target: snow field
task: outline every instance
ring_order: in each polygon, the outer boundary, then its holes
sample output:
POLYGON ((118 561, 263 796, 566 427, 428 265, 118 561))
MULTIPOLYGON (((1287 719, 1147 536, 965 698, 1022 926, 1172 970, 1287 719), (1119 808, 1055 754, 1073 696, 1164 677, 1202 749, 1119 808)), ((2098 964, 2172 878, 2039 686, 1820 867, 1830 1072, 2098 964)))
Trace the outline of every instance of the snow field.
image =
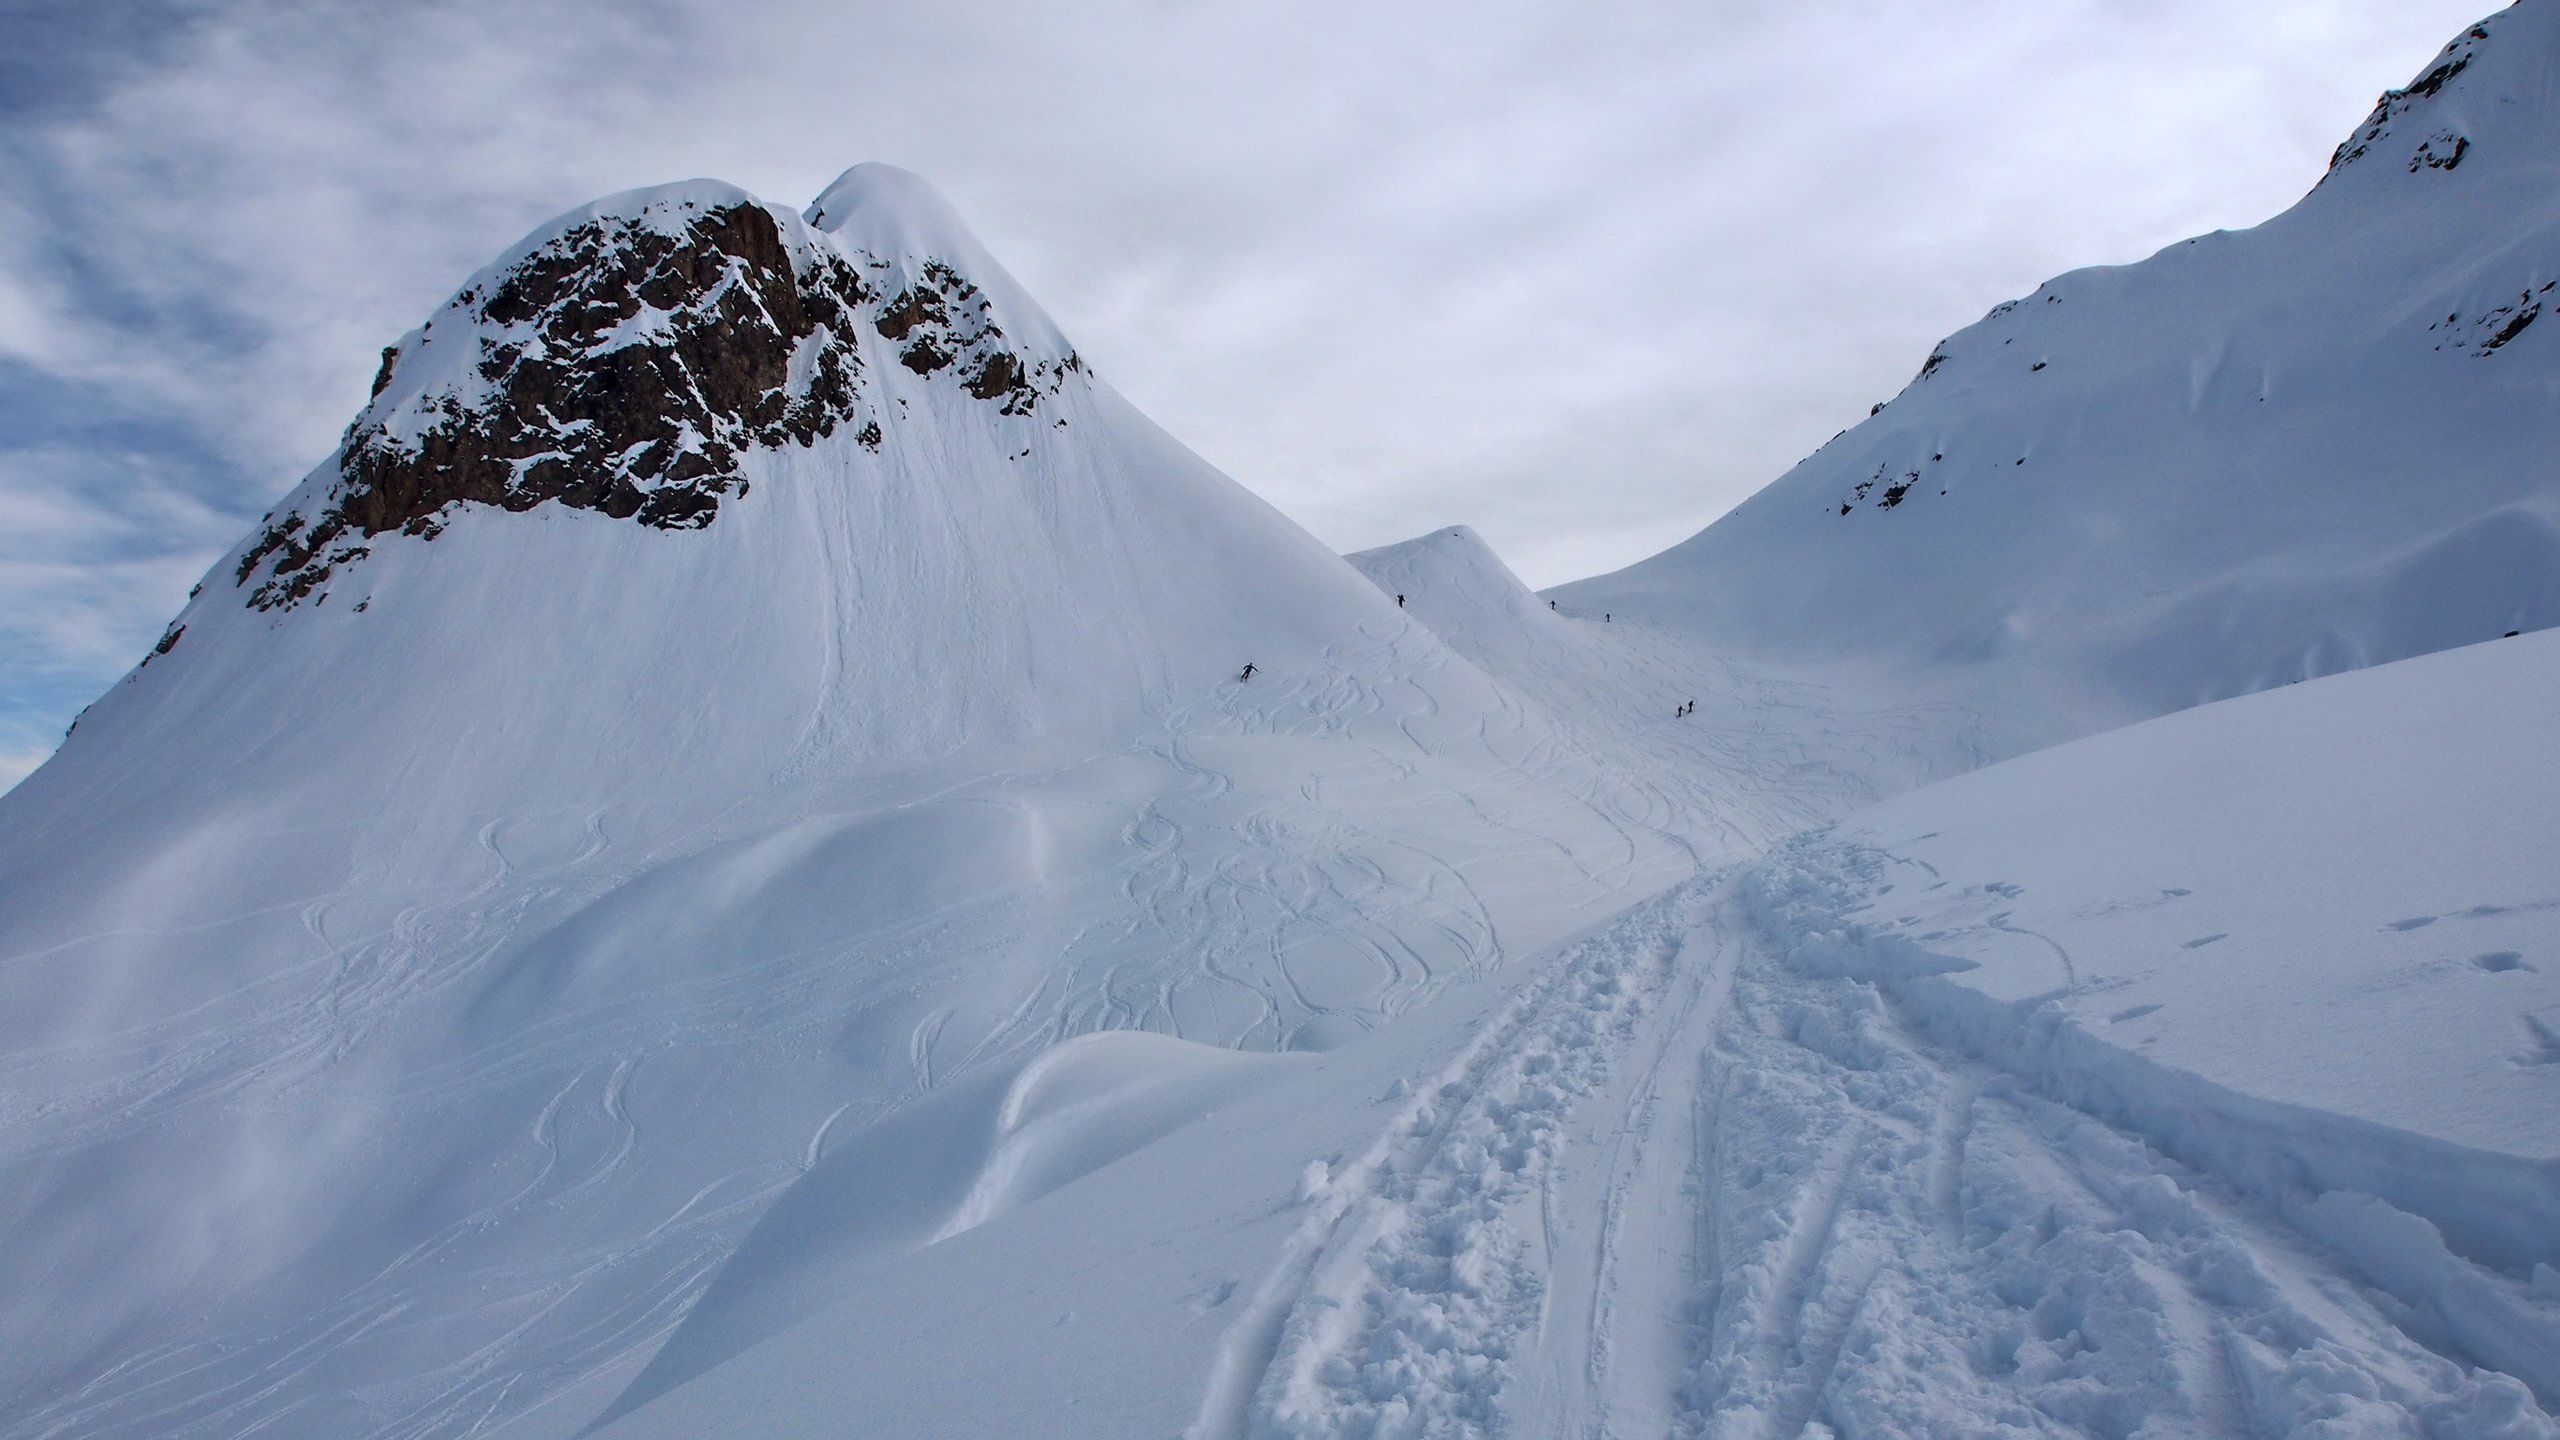
MULTIPOLYGON (((2525 1382, 2487 1369, 2440 1325, 2373 1283, 2356 1251, 2332 1248, 2299 1205, 2380 1205, 2339 1195, 2274 1199, 2167 1155, 2143 1135, 2056 1099, 2086 1092, 2049 1074, 2022 1076, 1938 1042, 1898 982, 1846 975, 1836 952, 1861 934, 1841 913, 1870 894, 1884 865, 1873 854, 1807 848, 1744 880, 1740 901, 1759 938, 1718 1051, 1720 1166, 1733 1167, 1710 1191, 1709 1343, 1691 1390, 1715 1435, 1793 1435, 1813 1421, 1856 1435, 2549 1436, 2556 1427, 2525 1382)), ((2474 1274, 2517 1302, 2519 1287, 2474 1274)))
MULTIPOLYGON (((2557 326, 2522 327, 2547 280, 2560 0, 2528 0, 2457 41, 2435 82, 2387 101, 2349 161, 2285 217, 2054 282, 1951 339, 1900 398, 1703 535, 1632 570, 1535 596, 1463 526, 1341 560, 1134 412, 914 177, 860 166, 780 233, 801 262, 837 257, 890 290, 934 280, 1058 383, 1027 409, 908 363, 876 323, 847 338, 870 431, 750 452, 714 526, 664 533, 584 510, 451 505, 436 538, 386 532, 304 607, 253 611, 218 566, 173 640, 93 708, 58 755, 0 802, 0 1434, 662 1440, 733 1431, 1285 1440, 1338 1436, 2552 1437, 2560 1387, 2560 643, 2546 633, 2331 675, 2558 619, 2548 400, 2557 326), (2460 126, 2462 167, 2403 160, 2460 126), (2282 688, 2057 746, 2152 714, 2276 684, 2282 688)), ((458 323, 394 374, 391 408, 480 374, 458 323)), ((678 185, 579 213, 705 204, 739 192, 678 185)), ((332 461, 284 509, 327 498, 332 461)))

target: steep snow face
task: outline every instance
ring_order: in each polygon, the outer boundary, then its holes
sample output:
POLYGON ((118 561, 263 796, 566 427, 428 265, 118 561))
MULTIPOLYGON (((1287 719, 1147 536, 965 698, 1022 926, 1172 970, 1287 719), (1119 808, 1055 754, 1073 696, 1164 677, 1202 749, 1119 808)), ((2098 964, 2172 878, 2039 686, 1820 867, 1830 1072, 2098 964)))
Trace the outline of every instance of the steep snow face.
MULTIPOLYGON (((891 297, 891 328, 931 326, 900 352, 916 354, 909 367, 941 368, 928 362, 929 354, 953 354, 964 346, 985 345, 983 362, 960 366, 973 388, 998 389, 993 377, 1054 373, 1074 362, 1075 352, 1045 313, 976 238, 939 193, 914 174, 885 164, 865 163, 844 171, 806 212, 806 222, 832 238, 840 249, 860 254, 879 287, 891 297)), ((904 329, 888 338, 906 341, 904 329)))
POLYGON ((1565 623, 1552 605, 1529 590, 1471 528, 1461 524, 1404 542, 1350 555, 1345 558, 1380 588, 1427 619, 1445 638, 1505 636, 1561 631, 1565 623))
MULTIPOLYGON (((825 231, 721 184, 694 182, 613 197, 540 228, 388 353, 377 392, 334 455, 209 577, 151 659, 87 714, 23 803, 43 807, 112 750, 119 765, 169 765, 176 755, 225 755, 221 789, 343 787, 342 799, 416 809, 397 778, 418 734, 471 738, 467 763, 434 766, 438 803, 621 791, 678 762, 706 789, 841 760, 862 768, 1125 733, 1142 716, 1251 660, 1288 665, 1384 612, 1375 595, 1311 539, 1183 449, 1093 378, 1044 316, 915 177, 871 165, 848 172, 816 210, 825 231), (499 721, 509 736, 577 738, 571 746, 496 743, 499 721), (295 721, 291 746, 273 744, 283 708, 295 721)), ((152 784, 187 792, 209 776, 180 759, 152 784)))
POLYGON ((1642 615, 1731 646, 1967 672, 2012 704, 2050 709, 2049 737, 2316 675, 2560 622, 2560 505, 2545 458, 2560 447, 2560 327, 2539 325, 2560 273, 2560 4, 2529 0, 2469 30, 2343 145, 2330 174, 2292 210, 2250 231, 2199 236, 2134 265, 2067 273, 1940 343, 1905 391, 1703 534, 1621 573, 1561 589, 1569 604, 1642 615))

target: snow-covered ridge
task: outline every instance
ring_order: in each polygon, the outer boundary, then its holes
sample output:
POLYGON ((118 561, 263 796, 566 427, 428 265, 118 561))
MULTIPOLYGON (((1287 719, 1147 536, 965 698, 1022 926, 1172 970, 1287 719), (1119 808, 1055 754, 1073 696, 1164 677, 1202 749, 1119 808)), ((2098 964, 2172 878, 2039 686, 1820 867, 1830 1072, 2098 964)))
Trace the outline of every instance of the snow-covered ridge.
POLYGON ((2070 271, 1939 342, 1904 391, 1704 532, 1624 571, 1556 591, 1567 605, 1659 621, 1720 647, 1802 657, 1821 654, 1954 680, 2013 713, 2044 709, 2043 743, 2254 689, 2560 623, 2560 512, 2545 458, 2560 449, 2560 330, 2538 324, 2560 272, 2560 3, 2527 0, 2464 33, 2352 136, 2337 167, 2290 209, 2251 229, 2195 236, 2136 263, 2070 271))
MULTIPOLYGON (((2335 150, 2329 168, 2333 172, 2358 160, 2408 129, 2403 123, 2414 116, 2423 124, 2427 104, 2468 69, 2481 43, 2490 39, 2489 21, 2471 27, 2444 48, 2433 63, 2407 86, 2384 92, 2362 126, 2335 150)), ((2421 139, 2406 166, 2413 174, 2423 168, 2452 169, 2469 149, 2468 137, 2451 128, 2439 128, 2421 139)))
POLYGON ((234 564, 253 609, 290 608, 321 589, 334 569, 362 560, 386 531, 432 540, 462 504, 525 510, 552 502, 666 529, 695 529, 712 522, 724 498, 747 490, 738 452, 809 444, 842 428, 874 451, 901 412, 868 382, 867 335, 876 334, 909 372, 942 378, 1007 417, 1025 418, 1084 370, 1078 356, 920 179, 871 164, 840 177, 805 220, 724 183, 693 181, 622 193, 550 221, 474 277, 426 324, 386 350, 371 400, 350 427, 335 458, 270 518, 234 564))

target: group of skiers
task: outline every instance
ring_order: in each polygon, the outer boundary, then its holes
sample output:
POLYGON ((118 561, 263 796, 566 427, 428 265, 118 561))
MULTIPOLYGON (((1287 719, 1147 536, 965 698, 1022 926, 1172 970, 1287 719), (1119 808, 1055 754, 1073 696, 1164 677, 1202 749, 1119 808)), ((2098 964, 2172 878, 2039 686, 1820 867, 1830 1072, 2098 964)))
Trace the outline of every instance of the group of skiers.
MULTIPOLYGON (((1254 664, 1248 663, 1243 666, 1239 676, 1239 682, 1249 682, 1257 668, 1254 664)), ((1694 707, 1694 700, 1685 703, 1675 711, 1675 718, 1688 715, 1694 707)), ((1407 596, 1403 593, 1397 593, 1394 598, 1399 610, 1406 607, 1407 596)), ((1559 609, 1558 602, 1550 599, 1551 612, 1559 609)), ((1609 612, 1604 612, 1604 623, 1609 623, 1612 618, 1609 612)))

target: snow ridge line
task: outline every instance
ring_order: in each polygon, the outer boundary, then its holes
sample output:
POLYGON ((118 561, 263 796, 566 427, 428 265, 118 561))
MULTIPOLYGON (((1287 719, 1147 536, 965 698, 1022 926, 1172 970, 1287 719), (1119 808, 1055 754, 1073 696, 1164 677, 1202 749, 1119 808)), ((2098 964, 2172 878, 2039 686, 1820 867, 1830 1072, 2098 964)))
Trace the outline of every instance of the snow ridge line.
POLYGON ((1544 1288, 1509 1211, 1536 1198, 1538 1181, 1564 1142, 1560 1127, 1575 1102, 1594 1091, 1675 972, 1684 934, 1720 875, 1683 882, 1553 955, 1540 978, 1496 1011, 1430 1084, 1400 1091, 1406 1101, 1366 1152, 1333 1173, 1312 1165, 1302 1190, 1311 1207, 1262 1285, 1221 1342, 1203 1404, 1185 1440, 1310 1440, 1314 1437, 1418 1434, 1435 1427, 1487 1428, 1517 1340, 1536 1328, 1544 1288))

